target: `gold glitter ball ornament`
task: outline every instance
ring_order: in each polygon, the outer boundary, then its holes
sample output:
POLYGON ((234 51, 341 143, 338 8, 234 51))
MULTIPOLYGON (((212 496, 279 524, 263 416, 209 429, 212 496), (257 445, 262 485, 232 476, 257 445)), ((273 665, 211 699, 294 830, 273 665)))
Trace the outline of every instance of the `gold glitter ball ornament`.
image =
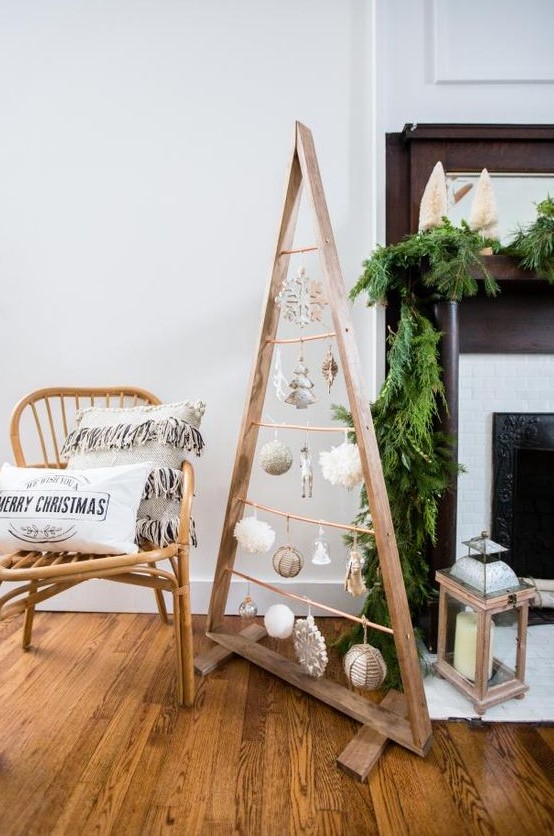
POLYGON ((344 670, 348 679, 352 686, 367 690, 373 690, 381 687, 387 672, 387 667, 381 653, 378 649, 367 643, 353 645, 346 653, 344 659, 344 670))
POLYGON ((291 449, 286 445, 277 439, 264 444, 259 453, 259 461, 262 468, 270 475, 281 475, 287 472, 292 465, 293 457, 291 449))

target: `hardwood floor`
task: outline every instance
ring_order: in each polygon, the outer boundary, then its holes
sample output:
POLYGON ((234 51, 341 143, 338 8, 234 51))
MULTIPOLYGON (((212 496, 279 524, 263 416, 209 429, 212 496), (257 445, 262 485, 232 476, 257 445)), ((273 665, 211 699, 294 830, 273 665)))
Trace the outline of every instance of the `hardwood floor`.
MULTIPOLYGON (((391 743, 366 783, 358 783, 335 767, 335 759, 360 726, 353 721, 237 657, 197 683, 197 698, 193 709, 177 709, 174 701, 173 634, 155 615, 37 613, 33 648, 27 654, 20 649, 21 622, 0 623, 0 835, 5 836, 40 834, 116 834, 120 836, 147 836, 154 834, 281 836, 285 834, 449 834, 554 834, 554 726, 433 723, 434 743, 424 760, 391 743)), ((204 617, 195 617, 196 652, 210 646, 203 634, 204 617)), ((319 625, 329 637, 341 627, 334 619, 319 619, 319 625)), ((333 677, 341 677, 340 661, 331 650, 333 677)), ((240 618, 229 618, 230 629, 241 628, 240 618)))

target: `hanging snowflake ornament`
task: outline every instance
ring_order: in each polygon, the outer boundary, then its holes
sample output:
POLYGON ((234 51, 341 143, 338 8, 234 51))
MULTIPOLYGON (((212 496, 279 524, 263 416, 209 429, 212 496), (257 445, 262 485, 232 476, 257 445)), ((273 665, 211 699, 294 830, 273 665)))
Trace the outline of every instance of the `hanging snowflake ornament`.
POLYGON ((350 489, 362 481, 363 477, 361 462, 358 446, 347 441, 342 444, 327 451, 320 452, 319 461, 324 478, 333 485, 340 485, 350 489))
POLYGON ((234 535, 241 547, 246 551, 250 553, 265 553, 269 551, 273 545, 275 540, 275 532, 268 523, 259 520, 254 516, 242 518, 236 525, 234 529, 234 535))
POLYGON ((293 641, 297 658, 300 665, 309 676, 316 678, 322 677, 328 664, 328 654, 325 639, 317 627, 313 617, 309 614, 306 619, 297 619, 293 632, 293 641))
POLYGON ((323 312, 323 308, 327 305, 327 300, 324 292, 322 283, 318 281, 314 280, 309 284, 309 303, 310 317, 311 321, 321 321, 323 312))
POLYGON ((328 392, 330 393, 331 388, 338 372, 338 365, 332 353, 331 345, 329 345, 325 358, 322 365, 322 373, 328 387, 328 392))
POLYGON ((284 318, 301 328, 314 321, 321 321, 323 309, 327 302, 320 282, 310 280, 306 275, 305 267, 300 267, 295 277, 286 277, 281 289, 275 300, 281 308, 284 318))

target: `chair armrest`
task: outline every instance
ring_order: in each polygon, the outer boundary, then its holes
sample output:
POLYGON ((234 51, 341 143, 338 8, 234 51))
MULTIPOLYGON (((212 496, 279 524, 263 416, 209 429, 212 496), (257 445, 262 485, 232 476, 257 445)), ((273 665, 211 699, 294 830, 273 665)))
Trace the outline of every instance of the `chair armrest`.
POLYGON ((191 534, 190 530, 191 522, 192 505, 194 494, 194 470, 190 461, 185 460, 182 465, 183 478, 181 506, 179 524, 179 543, 183 545, 190 545, 191 541, 191 534))

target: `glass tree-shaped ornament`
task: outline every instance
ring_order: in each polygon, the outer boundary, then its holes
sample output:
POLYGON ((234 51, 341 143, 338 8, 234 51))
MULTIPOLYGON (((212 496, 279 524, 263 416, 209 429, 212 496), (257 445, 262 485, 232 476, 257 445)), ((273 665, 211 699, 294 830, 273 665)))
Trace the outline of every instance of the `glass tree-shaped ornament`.
POLYGON ((518 579, 514 571, 498 555, 507 549, 490 540, 486 532, 463 543, 468 546, 468 554, 458 560, 450 569, 437 571, 436 578, 440 588, 438 638, 436 672, 463 692, 473 703, 477 714, 484 714, 487 708, 511 698, 522 698, 528 689, 524 681, 526 635, 529 605, 535 594, 534 588, 518 579))

